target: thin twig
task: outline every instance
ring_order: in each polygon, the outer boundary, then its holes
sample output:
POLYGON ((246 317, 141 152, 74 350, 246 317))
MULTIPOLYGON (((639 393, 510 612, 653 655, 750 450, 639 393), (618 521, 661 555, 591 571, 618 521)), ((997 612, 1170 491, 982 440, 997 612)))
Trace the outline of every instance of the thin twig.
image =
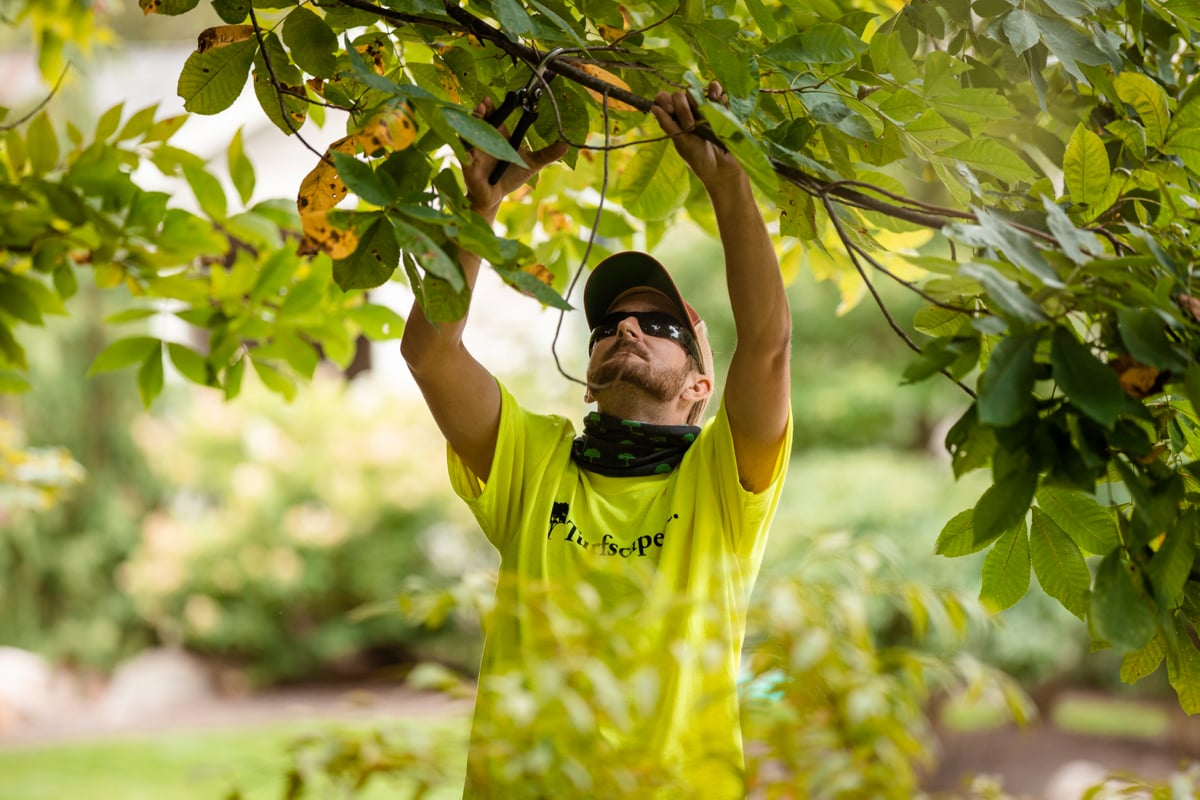
MULTIPOLYGON (((599 200, 593 224, 589 233, 585 252, 563 298, 569 299, 588 261, 601 221, 609 179, 609 153, 608 142, 610 135, 607 95, 602 105, 605 143, 602 159, 603 173, 599 200)), ((562 366, 557 351, 557 344, 565 317, 565 308, 560 313, 551 347, 551 351, 557 368, 561 375, 570 380, 590 388, 594 387, 587 381, 582 381, 566 372, 562 366)))
POLYGON ((280 114, 289 129, 307 150, 318 156, 322 161, 326 161, 326 155, 315 148, 303 137, 291 118, 284 100, 284 93, 281 82, 276 77, 266 44, 263 32, 252 4, 248 8, 250 18, 269 79, 278 99, 280 114))
MULTIPOLYGON (((923 351, 896 321, 858 259, 858 248, 851 241, 841 222, 837 217, 832 201, 828 195, 821 195, 821 199, 838 235, 850 258, 852 264, 859 274, 887 323, 903 342, 912 350, 920 355, 923 351)), ((955 378, 946 368, 937 370, 954 383, 973 399, 977 393, 955 378)))
POLYGON ((69 62, 63 69, 48 95, 44 98, 32 109, 26 114, 20 118, 6 125, 0 126, 0 131, 6 131, 18 127, 31 119, 49 103, 58 92, 65 78, 71 67, 69 62))

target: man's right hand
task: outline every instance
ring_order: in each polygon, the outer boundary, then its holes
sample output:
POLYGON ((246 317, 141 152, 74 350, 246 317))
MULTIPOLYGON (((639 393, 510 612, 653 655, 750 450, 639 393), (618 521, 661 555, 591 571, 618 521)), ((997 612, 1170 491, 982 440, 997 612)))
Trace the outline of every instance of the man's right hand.
MULTIPOLYGON (((556 142, 535 152, 524 146, 518 151, 528 167, 511 164, 502 177, 495 185, 489 183, 489 176, 498 162, 495 157, 477 148, 471 149, 467 162, 461 165, 468 196, 472 208, 491 222, 504 197, 522 186, 545 166, 562 158, 568 152, 569 146, 566 142, 556 142)), ((474 109, 474 115, 480 118, 486 118, 494 108, 491 98, 486 98, 474 109)), ((509 134, 504 125, 498 129, 506 138, 509 134)))

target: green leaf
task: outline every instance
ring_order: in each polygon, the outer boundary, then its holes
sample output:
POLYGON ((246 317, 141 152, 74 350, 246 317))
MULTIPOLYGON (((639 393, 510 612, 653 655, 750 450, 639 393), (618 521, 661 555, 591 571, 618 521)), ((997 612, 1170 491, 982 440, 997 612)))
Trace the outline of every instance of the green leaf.
POLYGON ((1184 375, 1184 389, 1194 413, 1200 414, 1200 365, 1191 365, 1187 369, 1184 375))
POLYGON ((1175 349, 1168 335, 1168 326, 1165 320, 1154 310, 1146 308, 1126 308, 1117 312, 1118 329, 1122 340, 1131 355, 1140 362, 1165 370, 1184 371, 1187 367, 1185 357, 1175 349))
POLYGON ((1029 469, 1018 469, 998 479, 984 493, 975 507, 972 522, 974 529, 974 543, 978 545, 992 542, 1018 525, 1024 525, 1024 519, 1029 509, 1037 483, 1037 472, 1029 469))
POLYGON ((1032 511, 1032 523, 1030 531, 1030 546, 1033 568, 1043 589, 1077 617, 1083 619, 1087 611, 1087 596, 1091 582, 1091 575, 1078 546, 1051 518, 1035 507, 1032 511))
POLYGON ((687 166, 667 141, 657 141, 640 147, 617 180, 616 191, 621 205, 633 215, 646 220, 664 220, 682 206, 689 192, 690 182, 687 166))
POLYGON ((205 169, 186 165, 183 168, 184 175, 196 198, 202 211, 214 221, 223 221, 227 215, 227 203, 224 191, 219 181, 205 169))
POLYGON ((162 390, 164 383, 163 355, 160 347, 156 347, 153 351, 148 354, 138 372, 137 383, 140 397, 144 408, 149 409, 162 390))
POLYGON ((194 350, 178 343, 168 342, 167 347, 168 353, 173 364, 180 374, 191 382, 204 386, 214 386, 215 378, 206 359, 194 350))
POLYGON ((201 53, 195 52, 190 55, 185 63, 178 82, 178 94, 184 101, 184 108, 190 112, 209 115, 218 113, 231 106, 244 89, 257 48, 257 40, 249 39, 227 46, 214 48, 201 53))
POLYGON ((572 306, 551 286, 538 279, 535 275, 520 269, 506 269, 495 266, 495 270, 507 283, 528 294, 546 306, 566 311, 573 310, 572 306))
POLYGON ((404 318, 388 307, 374 304, 365 304, 348 309, 345 313, 347 317, 361 328, 362 332, 367 338, 375 341, 395 339, 402 337, 405 322, 404 318))
POLYGON ((429 274, 446 282, 453 293, 460 293, 467 287, 461 267, 456 260, 450 258, 442 248, 428 236, 420 230, 391 215, 390 220, 400 247, 419 264, 429 274))
POLYGON ((772 9, 768 9, 763 0, 747 0, 746 4, 748 10, 764 36, 770 41, 777 38, 778 25, 772 9))
POLYGON ((1167 650, 1162 634, 1156 634, 1143 648, 1128 653, 1124 656, 1120 670, 1120 677, 1123 682, 1131 684, 1136 682, 1156 671, 1163 661, 1167 650))
POLYGON ((1028 589, 1030 581, 1030 542, 1023 519, 1020 524, 1001 536, 987 556, 982 567, 982 581, 980 599, 989 610, 995 612, 1009 608, 1024 596, 1028 589))
POLYGON ((1056 325, 1051 344, 1051 362, 1053 378, 1072 404, 1105 428, 1111 429, 1125 404, 1126 396, 1115 373, 1104 364, 1065 327, 1056 325))
POLYGON ((251 0, 212 0, 212 5, 222 20, 229 24, 236 24, 240 23, 248 17, 251 6, 251 0))
POLYGON ((438 106, 435 113, 440 114, 455 132, 469 144, 480 149, 502 161, 506 161, 522 166, 527 166, 526 162, 496 129, 482 120, 474 117, 456 106, 438 106))
POLYGON ((1033 15, 1022 9, 1014 9, 1004 17, 1003 30, 1015 55, 1019 56, 1032 47, 1040 40, 1041 35, 1033 15))
MULTIPOLYGON (((1051 52, 1056 56, 1066 70, 1077 80, 1088 84, 1087 77, 1078 65, 1095 66, 1109 64, 1109 59, 1092 41, 1089 37, 1062 20, 1036 16, 1035 20, 1042 35, 1042 39, 1051 52)), ((1114 71, 1119 70, 1119 64, 1112 64, 1114 71)))
POLYGON ((124 109, 124 102, 120 102, 106 110, 98 119, 94 135, 94 140, 98 142, 102 142, 106 140, 116 132, 120 124, 124 109))
POLYGON ((1106 555, 1119 545, 1119 534, 1113 512, 1098 503, 1094 497, 1081 491, 1043 485, 1037 492, 1036 497, 1039 508, 1085 552, 1097 555, 1106 555))
POLYGON ((1090 262, 1097 256, 1103 254, 1104 250, 1097 236, 1089 231, 1083 231, 1075 227, 1066 213, 1053 201, 1048 197, 1043 197, 1043 207, 1047 213, 1047 225, 1063 251, 1074 263, 1082 265, 1090 262))
POLYGON ((940 533, 935 545, 935 553, 947 557, 953 558, 968 555, 979 551, 986 547, 988 543, 976 544, 973 525, 974 508, 960 512, 947 522, 940 533))
POLYGON ((363 200, 375 206, 384 207, 390 205, 395 199, 370 166, 349 154, 334 152, 332 158, 339 175, 350 190, 363 200))
POLYGON ((959 272, 962 276, 978 280, 995 306, 1019 322, 1034 324, 1044 322, 1048 319, 1044 311, 1023 292, 1019 284, 1002 274, 991 265, 975 262, 961 265, 959 272))
POLYGON ((979 421, 984 424, 999 427, 1006 427, 1014 424, 1034 410, 1032 394, 1036 369, 1034 358, 1041 332, 1034 331, 1009 336, 1001 340, 992 353, 980 382, 978 402, 979 421))
POLYGON ((254 355, 259 364, 265 359, 283 359, 298 376, 311 380, 320 360, 319 354, 313 345, 291 333, 279 332, 271 342, 256 349, 254 355))
POLYGON ((1177 608, 1183 600, 1184 588, 1192 569, 1195 556, 1197 525, 1197 512, 1193 510, 1168 528, 1158 549, 1151 558, 1146 572, 1161 610, 1171 610, 1177 608))
POLYGON ((1175 617, 1175 637, 1179 644, 1179 653, 1172 653, 1167 660, 1169 683, 1176 691, 1182 710, 1189 715, 1200 713, 1200 653, 1193 641, 1193 635, 1183 617, 1175 617))
POLYGON ((1117 75, 1112 81, 1120 99, 1134 108, 1140 118, 1145 129, 1147 144, 1153 148, 1157 148, 1163 143, 1170 118, 1167 94, 1159 84, 1143 73, 1126 70, 1117 75))
POLYGON ((1200 128, 1189 128, 1176 131, 1164 145, 1163 152, 1169 154, 1178 156, 1193 173, 1200 173, 1200 128))
POLYGON ((336 284, 344 291, 375 288, 388 281, 398 265, 400 254, 395 231, 386 218, 380 217, 373 221, 361 237, 354 253, 347 258, 333 261, 333 277, 336 284))
POLYGON ((27 154, 32 172, 36 175, 43 175, 52 171, 58 166, 60 151, 56 132, 47 114, 43 112, 39 114, 30 122, 27 132, 27 154))
POLYGON ((913 323, 914 329, 930 336, 938 337, 955 335, 970 323, 971 315, 952 309, 943 308, 938 306, 929 306, 919 310, 914 314, 913 323))
POLYGON ((199 0, 159 0, 157 7, 154 13, 170 16, 174 16, 181 15, 190 11, 198 5, 199 0))
POLYGON ((225 401, 233 399, 240 393, 247 357, 242 357, 232 364, 225 370, 224 391, 225 401))
POLYGON ((312 75, 323 78, 333 78, 336 72, 337 64, 335 53, 338 48, 338 39, 325 20, 305 7, 299 7, 290 12, 284 22, 282 32, 283 41, 291 52, 292 60, 302 69, 312 75))
POLYGON ((579 47, 585 50, 588 48, 588 44, 581 38, 572 25, 565 19, 544 4, 535 0, 528 0, 529 4, 550 20, 557 29, 565 34, 579 47))
POLYGON ((1138 650, 1146 646, 1156 632, 1155 616, 1152 603, 1142 587, 1140 570, 1118 550, 1105 555, 1097 571, 1092 592, 1089 613, 1092 627, 1105 641, 1123 650, 1138 650))
POLYGON ((511 35, 520 36, 528 36, 534 33, 536 29, 533 21, 526 10, 518 0, 495 0, 492 4, 492 10, 502 29, 511 35))
POLYGON ((308 109, 303 82, 303 74, 292 62, 275 32, 267 32, 262 36, 266 52, 261 50, 254 55, 252 76, 255 96, 266 117, 285 135, 291 135, 299 131, 306 121, 308 109), (266 65, 270 58, 270 68, 266 65))
POLYGON ((35 282, 4 272, 0 272, 0 310, 14 318, 29 324, 39 326, 43 324, 43 318, 37 303, 27 289, 27 285, 35 282))
POLYGON ((154 118, 158 110, 158 104, 156 103, 140 109, 133 114, 122 128, 117 137, 117 141, 122 142, 131 140, 146 136, 155 125, 154 118))
POLYGON ((850 30, 839 24, 821 22, 799 34, 790 36, 782 41, 765 49, 762 54, 764 58, 783 63, 814 64, 839 64, 853 61, 869 47, 850 30))
POLYGON ((146 360, 149 354, 158 353, 161 347, 161 341, 157 338, 142 336, 138 336, 116 340, 104 348, 97 356, 88 371, 89 376, 102 372, 120 369, 146 360))
POLYGON ((1072 202, 1082 205, 1091 205, 1099 201, 1103 196, 1111 174, 1111 167, 1103 142, 1098 135, 1087 129, 1083 123, 1079 123, 1067 144, 1063 164, 1065 186, 1072 202))
POLYGON ((256 179, 253 165, 244 152, 243 128, 239 128, 234 134, 227 149, 227 158, 231 179, 243 206, 249 205, 255 187, 256 179))
POLYGON ((974 171, 989 174, 1007 183, 1014 183, 1031 179, 1034 175, 1032 168, 1016 153, 997 140, 985 138, 976 138, 955 145, 942 151, 938 155, 964 164, 974 171))
POLYGON ((291 402, 295 397, 297 389, 294 380, 270 364, 253 357, 251 362, 257 375, 265 386, 271 391, 282 396, 287 402, 291 402))
POLYGON ((0 317, 0 365, 5 363, 17 369, 24 370, 28 367, 25 351, 15 338, 9 326, 5 323, 4 319, 0 317))

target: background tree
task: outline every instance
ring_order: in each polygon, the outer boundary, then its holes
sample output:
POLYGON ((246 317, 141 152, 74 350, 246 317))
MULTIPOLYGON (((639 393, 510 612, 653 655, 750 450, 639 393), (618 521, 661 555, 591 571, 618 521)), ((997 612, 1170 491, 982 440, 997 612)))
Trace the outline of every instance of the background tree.
MULTIPOLYGON (((200 159, 168 143, 181 120, 112 108, 92 131, 60 130, 41 112, 8 123, 0 155, 0 380, 10 390, 24 385, 21 328, 58 311, 86 270, 98 284, 173 302, 177 317, 208 332, 207 350, 143 335, 117 341, 97 357, 95 371, 135 365, 145 403, 161 389, 164 358, 190 380, 236 395, 248 363, 271 388, 289 396, 322 357, 348 363, 355 335, 397 336, 403 321, 364 294, 391 279, 406 280, 431 318, 456 318, 465 309, 464 283, 451 254, 458 245, 480 252, 506 281, 550 306, 567 308, 566 289, 579 270, 620 245, 653 246, 679 214, 710 224, 703 194, 643 112, 657 91, 721 80, 731 104, 703 107, 714 136, 739 157, 777 221, 785 270, 804 263, 856 293, 865 285, 896 332, 918 354, 902 374, 911 382, 942 374, 961 384, 970 406, 946 439, 956 474, 990 467, 991 488, 943 529, 936 549, 949 557, 990 549, 983 568, 983 596, 999 609, 1017 602, 1035 574, 1045 590, 1086 623, 1095 645, 1127 653, 1121 677, 1135 681, 1164 663, 1186 711, 1200 710, 1199 585, 1193 578, 1197 530, 1198 301, 1192 295, 1200 136, 1194 3, 1172 0, 949 0, 892 5, 855 0, 638 3, 498 0, 462 6, 419 0, 213 0, 140 0, 147 14, 217 14, 223 24, 204 28, 178 82, 189 112, 220 113, 250 85, 280 135, 301 136, 306 120, 346 125, 346 136, 313 157, 295 203, 267 202, 236 213, 200 159), (545 92, 529 138, 534 147, 559 138, 574 144, 565 169, 550 172, 500 219, 513 238, 498 237, 467 209, 451 157, 473 146, 506 159, 519 157, 496 130, 468 113, 484 95, 498 102, 521 87, 545 92), (164 193, 141 190, 129 175, 142 162, 188 181, 202 213, 183 212, 164 193), (895 280, 927 303, 909 325, 893 316, 874 285, 895 280)), ((10 0, 1 7, 10 20, 31 20, 51 80, 69 43, 96 24, 87 5, 10 0)), ((249 198, 254 174, 235 136, 228 149, 229 168, 240 199, 249 198)))

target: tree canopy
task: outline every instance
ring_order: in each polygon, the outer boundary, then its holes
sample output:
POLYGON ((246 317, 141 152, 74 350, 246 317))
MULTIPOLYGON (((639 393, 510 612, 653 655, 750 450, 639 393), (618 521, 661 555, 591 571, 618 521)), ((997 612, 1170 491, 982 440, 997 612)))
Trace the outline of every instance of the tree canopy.
MULTIPOLYGON (((141 334, 119 339, 98 356, 93 371, 134 367, 146 404, 161 391, 166 360, 186 378, 235 397, 247 365, 285 397, 325 358, 348 364, 355 336, 396 337, 404 320, 369 299, 368 291, 390 280, 406 281, 431 319, 457 319, 467 307, 466 285, 453 255, 459 245, 482 255, 512 288, 560 309, 571 277, 615 247, 653 244, 681 214, 712 228, 705 194, 645 112, 659 90, 693 92, 715 137, 743 163, 777 229, 782 264, 836 280, 850 301, 867 292, 915 354, 897 376, 958 382, 968 407, 946 438, 955 474, 990 468, 993 481, 976 506, 951 519, 937 539, 936 552, 951 558, 987 549, 981 596, 999 610, 1024 596, 1031 577, 1087 625, 1095 646, 1123 651, 1122 677, 1133 682, 1165 664, 1185 711, 1200 711, 1200 574, 1193 570, 1200 523, 1200 301, 1194 294, 1200 167, 1200 87, 1194 81, 1200 9, 1192 0, 916 0, 906 3, 859 0, 478 0, 467 5, 431 0, 211 0, 222 25, 197 24, 197 48, 182 68, 177 87, 189 113, 218 115, 249 89, 281 136, 305 137, 306 123, 345 125, 345 136, 313 156, 294 198, 247 205, 256 178, 239 133, 226 147, 234 199, 199 157, 170 143, 184 119, 118 105, 85 132, 41 109, 7 112, 0 141, 0 390, 26 386, 22 331, 65 309, 81 278, 154 301, 110 319, 117 326, 169 310, 209 334, 206 350, 141 334), (470 112, 484 96, 497 104, 522 87, 543 92, 527 141, 535 147, 561 139, 574 145, 565 161, 502 211, 500 237, 467 208, 456 164, 470 148, 519 159, 505 136, 470 112), (201 210, 190 212, 132 178, 142 164, 187 181, 201 210), (927 302, 912 321, 894 319, 874 286, 897 281, 927 302), (700 88, 713 78, 724 84, 728 107, 704 102, 700 88)), ((48 82, 57 80, 68 55, 97 36, 106 22, 88 2, 4 0, 0 12, 30 29, 48 82)), ((146 15, 199 15, 199 0, 139 0, 146 15)))

